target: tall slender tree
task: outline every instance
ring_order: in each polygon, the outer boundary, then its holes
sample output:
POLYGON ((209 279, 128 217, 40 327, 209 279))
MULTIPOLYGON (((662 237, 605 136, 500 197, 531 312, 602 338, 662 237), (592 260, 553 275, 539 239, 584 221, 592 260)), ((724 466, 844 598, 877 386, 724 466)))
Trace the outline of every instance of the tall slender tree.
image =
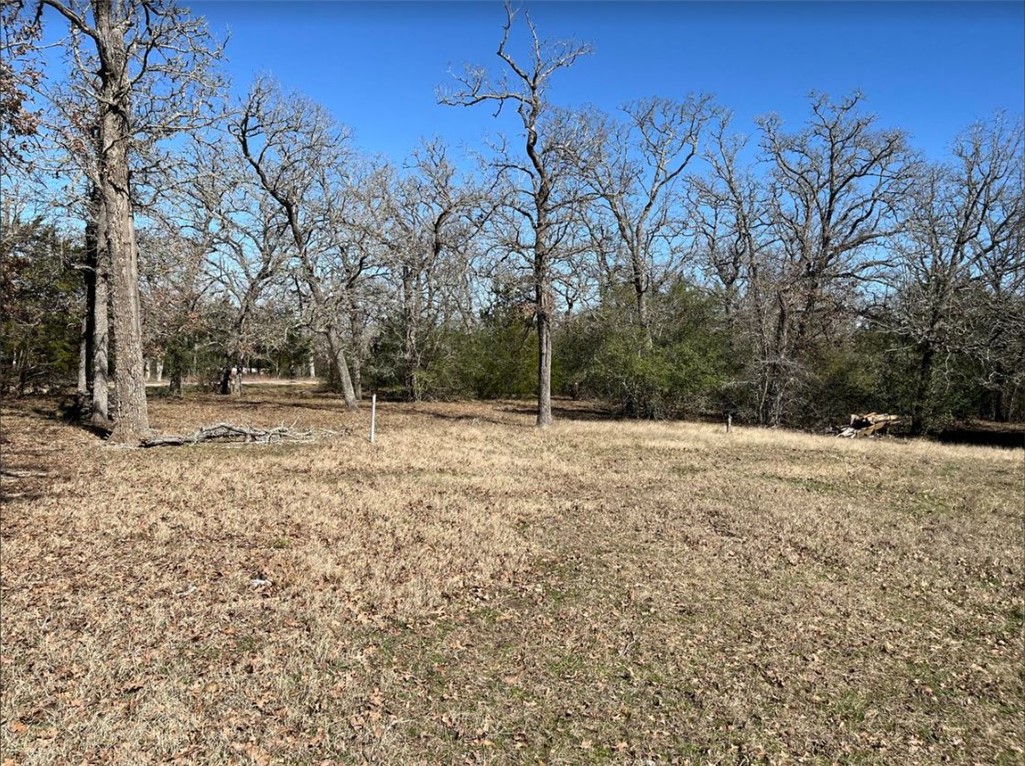
POLYGON ((542 40, 528 14, 524 14, 529 43, 527 57, 516 58, 510 50, 510 35, 517 13, 507 3, 503 35, 496 52, 503 65, 500 73, 492 74, 483 68, 473 67, 457 77, 458 87, 440 93, 441 102, 448 105, 471 106, 488 103, 496 104, 499 113, 507 103, 515 108, 522 127, 523 156, 515 155, 503 146, 494 165, 506 178, 512 192, 509 205, 528 234, 525 240, 514 232, 514 242, 525 251, 530 262, 535 302, 534 306, 538 340, 537 427, 546 428, 552 424, 551 390, 553 321, 555 312, 555 296, 553 285, 555 266, 577 223, 571 220, 580 214, 580 196, 575 186, 576 176, 567 148, 557 138, 567 125, 550 100, 548 89, 556 73, 571 66, 582 56, 591 53, 590 45, 570 41, 548 42, 542 40))

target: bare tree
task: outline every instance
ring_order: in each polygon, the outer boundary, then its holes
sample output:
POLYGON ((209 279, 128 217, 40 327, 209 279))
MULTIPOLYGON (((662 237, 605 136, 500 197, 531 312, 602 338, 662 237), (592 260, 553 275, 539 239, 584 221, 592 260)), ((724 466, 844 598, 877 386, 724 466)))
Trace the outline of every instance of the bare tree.
POLYGON ((783 250, 788 277, 793 279, 798 302, 795 307, 793 342, 797 348, 823 324, 820 309, 828 309, 829 287, 840 280, 863 278, 873 268, 885 265, 885 258, 874 248, 896 233, 900 227, 897 211, 913 180, 914 162, 902 131, 881 131, 874 128, 875 117, 858 112, 862 97, 858 92, 835 103, 823 95, 813 95, 811 119, 801 132, 786 134, 777 115, 760 120, 763 136, 762 148, 771 166, 770 220, 783 250))
POLYGON ((376 230, 376 217, 373 210, 382 197, 376 190, 386 190, 388 183, 388 168, 373 161, 353 158, 344 176, 334 173, 322 172, 318 175, 317 186, 323 225, 323 246, 325 255, 319 268, 320 280, 331 300, 347 324, 353 388, 357 399, 362 397, 363 365, 369 357, 373 338, 377 332, 376 319, 382 313, 386 297, 382 280, 386 271, 386 248, 376 230))
POLYGON ((347 360, 338 307, 344 296, 332 288, 331 274, 335 265, 330 258, 338 254, 324 235, 329 235, 324 219, 330 200, 324 196, 335 193, 345 183, 341 176, 348 163, 347 134, 322 107, 301 96, 282 94, 278 86, 266 80, 259 80, 253 86, 238 116, 229 127, 239 143, 243 156, 265 189, 282 209, 291 236, 300 279, 311 303, 315 328, 327 341, 333 371, 339 380, 348 409, 356 409, 358 404, 347 360))
POLYGON ((229 373, 232 366, 241 369, 262 344, 261 331, 256 319, 261 301, 268 292, 283 283, 287 264, 293 253, 292 240, 287 219, 281 207, 247 168, 236 142, 216 141, 194 145, 186 181, 174 205, 178 219, 188 212, 189 227, 205 240, 204 270, 213 288, 213 297, 229 307, 225 328, 225 369, 222 378, 222 392, 241 393, 243 376, 240 372, 232 378, 229 373))
POLYGON ((1000 355, 996 353, 1007 341, 1013 346, 1014 311, 1005 317, 1003 310, 1022 298, 1021 232, 1025 215, 1021 189, 1023 166, 1023 130, 1021 122, 1012 125, 999 118, 991 124, 977 123, 957 138, 953 147, 953 163, 927 167, 919 174, 910 197, 911 205, 905 236, 899 240, 898 299, 894 330, 912 343, 918 355, 912 416, 913 428, 917 433, 927 428, 931 395, 937 363, 953 354, 975 350, 978 357, 991 360, 992 384, 1001 390, 1011 370, 996 362, 1000 355), (972 319, 986 316, 983 327, 972 332, 972 319), (988 302, 1002 308, 995 311, 984 311, 988 302))
POLYGON ((773 247, 765 249, 760 269, 777 284, 763 313, 773 312, 773 328, 767 336, 766 382, 767 422, 778 423, 788 417, 793 394, 804 385, 809 373, 805 362, 820 345, 832 342, 831 332, 843 326, 837 323, 851 314, 862 283, 877 276, 887 260, 883 247, 900 230, 900 205, 911 184, 915 163, 902 132, 877 130, 874 117, 860 113, 860 93, 834 103, 825 96, 813 95, 810 118, 802 130, 786 134, 778 116, 762 118, 762 154, 771 167, 765 214, 773 247))
POLYGON ((695 184, 695 197, 700 206, 697 241, 704 252, 707 270, 722 287, 725 307, 732 325, 747 328, 758 422, 776 424, 795 414, 793 407, 812 378, 812 361, 819 350, 833 346, 849 334, 863 287, 881 275, 888 260, 886 248, 900 229, 902 203, 914 178, 915 161, 901 132, 877 130, 874 118, 859 112, 860 95, 856 94, 835 103, 824 96, 812 96, 811 117, 799 132, 786 133, 778 116, 762 118, 761 160, 770 167, 766 177, 741 168, 738 158, 744 141, 727 136, 728 116, 720 115, 706 159, 712 167, 712 179, 695 184))
POLYGON ((652 341, 648 312, 648 297, 653 287, 672 276, 677 276, 685 225, 683 174, 698 152, 699 142, 705 125, 711 116, 710 96, 692 96, 681 102, 652 98, 635 101, 623 107, 626 122, 618 122, 596 111, 581 114, 582 134, 571 149, 576 155, 584 180, 595 192, 614 220, 636 301, 637 320, 650 346, 652 341))
POLYGON ((197 338, 205 332, 207 319, 205 308, 213 286, 204 269, 210 243, 208 231, 180 218, 174 222, 163 219, 139 230, 141 286, 140 292, 144 331, 143 340, 148 353, 160 360, 161 372, 167 371, 169 392, 176 397, 181 397, 189 352, 195 351, 197 338))
POLYGON ((470 68, 458 78, 458 90, 440 93, 441 102, 448 105, 471 106, 490 102, 497 105, 496 116, 507 103, 515 107, 522 126, 525 159, 517 160, 503 146, 495 165, 505 176, 512 192, 510 208, 520 219, 527 232, 526 239, 520 236, 519 225, 512 241, 530 260, 535 297, 535 315, 538 337, 538 398, 537 427, 546 428, 551 424, 552 325, 555 309, 553 283, 555 262, 577 223, 568 221, 580 213, 580 200, 574 189, 575 175, 565 147, 556 137, 564 126, 549 100, 548 88, 554 75, 591 51, 589 45, 565 41, 550 43, 541 40, 529 15, 524 16, 531 46, 524 64, 510 53, 510 34, 516 14, 507 3, 503 35, 496 54, 503 63, 502 74, 492 75, 482 68, 470 68))
POLYGON ((138 261, 133 209, 131 157, 141 134, 153 142, 194 126, 197 118, 219 91, 219 81, 211 72, 211 63, 219 57, 220 47, 212 41, 203 20, 190 18, 186 11, 165 0, 40 0, 41 4, 57 11, 70 25, 72 37, 71 50, 78 68, 77 84, 96 108, 98 189, 103 225, 97 229, 110 260, 113 301, 113 331, 115 360, 116 421, 111 439, 134 445, 145 439, 149 432, 144 379, 138 261))
POLYGON ((785 337, 786 304, 789 287, 777 267, 781 261, 768 216, 770 205, 766 185, 758 175, 741 165, 738 156, 746 145, 746 139, 728 134, 731 114, 723 112, 718 115, 704 158, 712 170, 710 177, 696 179, 692 189, 697 250, 704 260, 704 270, 717 288, 729 330, 730 342, 740 346, 736 351, 748 361, 748 384, 755 393, 756 420, 763 424, 771 421, 786 393, 779 350, 785 337))
POLYGON ((381 192, 381 203, 373 206, 378 215, 373 222, 375 232, 387 249, 387 272, 394 291, 401 334, 401 362, 406 396, 412 400, 420 400, 422 393, 418 375, 432 350, 429 341, 431 330, 447 323, 462 310, 466 312, 463 289, 473 260, 475 242, 489 222, 495 202, 489 191, 460 176, 441 141, 435 140, 423 144, 411 157, 405 175, 374 186, 381 192))
POLYGON ((93 89, 83 87, 80 82, 85 76, 92 76, 93 65, 82 59, 65 82, 39 81, 34 88, 46 100, 47 108, 36 115, 39 136, 30 163, 16 162, 15 167, 31 166, 37 178, 59 178, 66 181, 62 188, 55 189, 48 183, 39 184, 49 197, 48 208, 59 211, 68 218, 85 221, 85 243, 80 268, 86 288, 86 302, 80 349, 79 407, 82 414, 88 414, 91 425, 108 430, 112 427, 109 408, 109 361, 111 294, 111 272, 105 232, 107 224, 101 195, 99 161, 101 150, 93 89))

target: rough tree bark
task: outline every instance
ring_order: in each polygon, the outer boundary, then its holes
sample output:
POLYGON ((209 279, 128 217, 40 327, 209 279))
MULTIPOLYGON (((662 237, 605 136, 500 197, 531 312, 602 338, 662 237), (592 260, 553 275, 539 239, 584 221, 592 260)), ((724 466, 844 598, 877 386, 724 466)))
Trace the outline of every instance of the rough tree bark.
POLYGON ((128 154, 131 135, 131 91, 124 38, 114 26, 112 15, 112 0, 94 0, 96 42, 100 53, 100 133, 101 151, 100 194, 107 224, 103 237, 110 261, 114 304, 113 323, 114 352, 117 365, 115 372, 116 418, 111 440, 118 443, 138 444, 150 434, 142 361, 143 355, 138 265, 130 187, 128 154))
POLYGON ((95 191, 92 208, 93 218, 86 227, 86 256, 88 261, 86 270, 87 304, 86 318, 87 328, 87 371, 90 394, 90 423, 102 427, 110 427, 108 370, 109 372, 109 257, 106 245, 107 223, 98 187, 95 191))

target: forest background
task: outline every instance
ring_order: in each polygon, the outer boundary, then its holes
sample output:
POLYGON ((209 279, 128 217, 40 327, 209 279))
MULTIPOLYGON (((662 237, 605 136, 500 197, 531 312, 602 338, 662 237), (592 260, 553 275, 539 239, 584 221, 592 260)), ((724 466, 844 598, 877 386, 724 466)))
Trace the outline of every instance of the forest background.
MULTIPOLYGON (((962 25, 967 51, 949 55, 956 66, 991 38, 991 71, 963 66, 959 79, 935 73, 950 90, 943 100, 900 70, 892 93, 959 124, 943 141, 926 129, 924 144, 870 109, 871 94, 811 92, 801 108, 749 118, 750 103, 731 105, 702 90, 700 79, 671 65, 636 72, 613 31, 622 6, 605 6, 570 39, 550 40, 539 18, 568 25, 550 6, 403 4, 412 18, 389 29, 366 4, 258 6, 237 41, 199 15, 168 2, 47 0, 3 5, 2 349, 0 386, 10 395, 74 385, 84 417, 132 442, 146 434, 145 383, 167 383, 170 395, 185 395, 190 384, 237 392, 254 376, 320 376, 354 408, 369 391, 406 399, 537 397, 539 426, 551 423, 551 394, 599 398, 635 418, 724 417, 757 424, 820 427, 868 410, 901 413, 914 433, 937 431, 958 420, 1022 421, 1025 416, 1025 281, 1021 78, 1022 41, 983 33, 1022 15, 1015 3, 975 4, 971 24, 959 3, 886 11, 875 60, 844 67, 845 77, 879 78, 895 54, 886 47, 904 23, 943 35, 962 25), (464 38, 473 62, 427 73, 437 87, 421 94, 443 119, 448 139, 400 86, 352 102, 353 114, 377 112, 426 136, 405 157, 384 155, 399 133, 370 132, 368 151, 340 114, 275 75, 294 75, 301 63, 239 80, 273 17, 292 41, 326 13, 330 29, 376 30, 355 47, 367 70, 314 69, 319 88, 343 92, 375 82, 368 50, 405 40, 413 29, 458 60, 464 38), (604 86, 626 97, 612 107, 589 98, 604 86)), ((708 26, 710 9, 697 3, 646 9, 640 17, 673 29, 708 26)), ((859 31, 840 3, 804 8, 766 4, 821 33, 837 22, 859 31)), ((833 38, 810 34, 789 58, 780 51, 763 63, 768 81, 780 67, 799 68, 833 38)), ((736 34, 763 38, 777 26, 757 13, 736 34)), ((206 9, 220 23, 238 7, 214 3, 206 9)), ((922 58, 931 42, 926 36, 907 44, 922 58)), ((825 62, 820 76, 832 84, 837 72, 825 62)))

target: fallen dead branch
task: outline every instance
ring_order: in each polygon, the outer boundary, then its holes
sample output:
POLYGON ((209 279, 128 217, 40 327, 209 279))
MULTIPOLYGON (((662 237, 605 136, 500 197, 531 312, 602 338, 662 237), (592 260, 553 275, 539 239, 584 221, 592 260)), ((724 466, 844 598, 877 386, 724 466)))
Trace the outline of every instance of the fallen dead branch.
POLYGON ((34 478, 45 477, 49 475, 46 471, 13 469, 3 468, 5 469, 0 470, 0 476, 11 478, 34 478))
POLYGON ((208 442, 261 443, 268 444, 274 442, 305 442, 314 440, 313 430, 295 431, 291 428, 283 425, 270 429, 260 429, 228 423, 220 423, 214 425, 202 427, 190 436, 172 435, 158 435, 144 441, 142 447, 185 446, 208 442))

